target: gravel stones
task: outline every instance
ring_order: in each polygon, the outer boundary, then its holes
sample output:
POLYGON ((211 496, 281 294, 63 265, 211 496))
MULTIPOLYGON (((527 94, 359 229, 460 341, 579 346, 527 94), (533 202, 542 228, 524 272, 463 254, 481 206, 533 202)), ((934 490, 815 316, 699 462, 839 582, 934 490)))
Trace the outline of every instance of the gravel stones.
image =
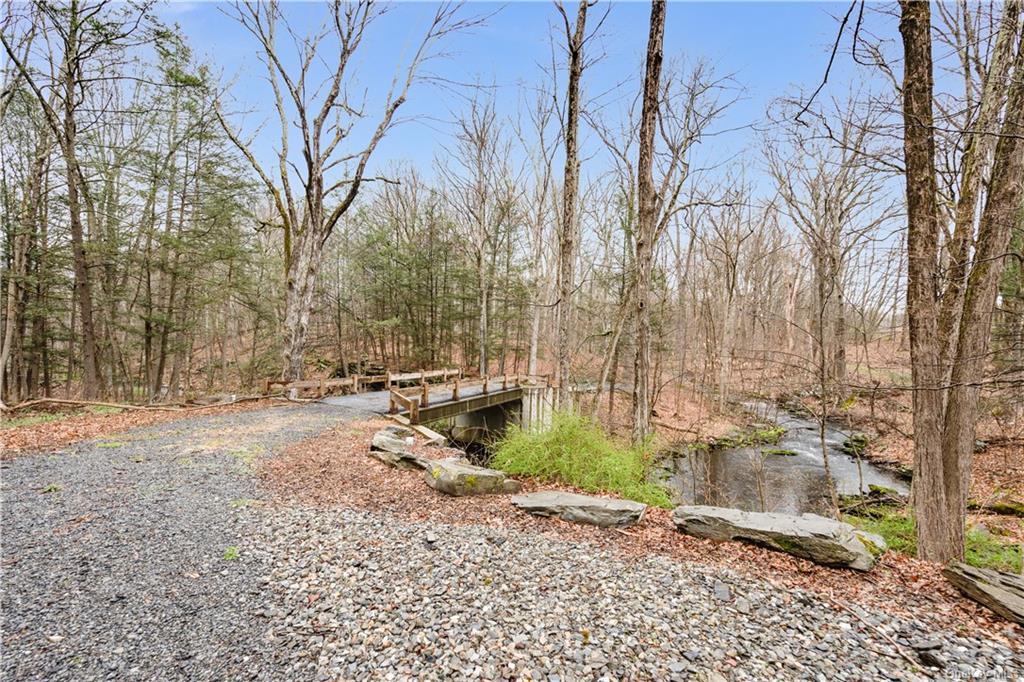
POLYGON ((255 462, 286 443, 312 435, 354 415, 350 410, 309 406, 186 418, 71 446, 56 454, 28 454, 1 465, 2 505, 2 653, 0 675, 3 680, 181 680, 252 679, 254 670, 267 680, 287 677, 276 663, 274 645, 264 641, 265 575, 271 570, 246 543, 255 536, 261 512, 256 501, 262 495, 252 471, 255 462), (224 559, 228 547, 237 547, 237 560, 224 559), (49 486, 60 486, 59 492, 42 493, 49 486))
POLYGON ((695 505, 678 507, 673 513, 673 521, 682 532, 699 537, 721 540, 741 540, 791 554, 828 566, 846 567, 863 571, 869 570, 874 564, 876 557, 886 550, 886 543, 881 537, 858 530, 849 524, 812 514, 794 515, 775 513, 750 512, 727 508, 695 505))
POLYGON ((79 446, 58 456, 26 456, 2 465, 3 678, 15 680, 463 680, 609 680, 924 679, 925 671, 900 657, 882 631, 906 648, 919 638, 939 638, 945 675, 980 673, 1013 678, 1024 673, 1021 655, 992 640, 930 629, 916 621, 853 607, 863 621, 801 591, 786 591, 764 582, 659 556, 627 556, 594 545, 499 527, 401 521, 383 511, 277 506, 252 502, 264 495, 254 477, 252 461, 357 414, 322 406, 187 419, 79 446), (719 581, 737 598, 725 602, 714 597, 719 581), (50 483, 62 486, 59 492, 41 493, 50 483), (225 559, 227 547, 235 547, 238 559, 225 559), (740 599, 749 603, 749 613, 739 612, 740 599))
MULTIPOLYGON (((259 543, 273 568, 267 589, 284 604, 288 619, 267 625, 282 648, 298 651, 294 676, 314 679, 323 672, 328 679, 657 680, 876 679, 925 680, 924 667, 912 668, 878 632, 925 636, 924 625, 885 614, 863 613, 868 625, 803 592, 785 593, 761 582, 660 557, 627 557, 586 544, 509 531, 504 545, 489 543, 490 527, 404 522, 375 513, 343 509, 315 510, 294 508, 271 515, 259 543), (719 582, 738 598, 723 602, 715 597, 719 582), (741 598, 749 603, 750 614, 740 613, 734 606, 741 598), (421 540, 432 531, 443 540, 431 544, 421 540)), ((996 644, 949 634, 943 636, 956 663, 979 670, 1024 671, 1014 653, 996 644)))
POLYGON ((490 494, 504 494, 520 492, 521 486, 516 480, 506 478, 505 472, 473 465, 460 458, 449 458, 440 460, 431 460, 423 476, 428 486, 443 493, 454 496, 490 494))
POLYGON ((645 504, 627 500, 603 498, 559 491, 542 491, 512 497, 511 501, 513 505, 529 513, 540 516, 553 516, 568 521, 606 527, 625 527, 633 525, 641 520, 647 508, 645 504))

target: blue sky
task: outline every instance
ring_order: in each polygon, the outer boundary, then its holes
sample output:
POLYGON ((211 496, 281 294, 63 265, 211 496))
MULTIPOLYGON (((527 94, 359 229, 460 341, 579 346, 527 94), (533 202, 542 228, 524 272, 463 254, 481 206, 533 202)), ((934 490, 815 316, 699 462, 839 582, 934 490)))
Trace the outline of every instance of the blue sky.
MULTIPOLYGON (((719 127, 736 128, 759 122, 772 98, 814 87, 821 79, 838 24, 835 17, 845 12, 849 4, 804 2, 672 2, 668 5, 665 40, 666 59, 709 60, 720 74, 733 74, 743 94, 719 127)), ((431 64, 431 70, 453 80, 495 84, 499 112, 511 117, 524 89, 542 78, 540 65, 550 61, 549 32, 559 18, 551 2, 522 2, 504 4, 468 3, 463 10, 465 14, 492 15, 485 25, 446 42, 449 58, 431 64)), ((252 113, 235 121, 250 135, 262 121, 269 123, 255 143, 257 155, 271 164, 275 136, 273 102, 252 37, 224 13, 225 5, 210 3, 174 3, 159 10, 165 20, 179 23, 198 56, 220 68, 238 107, 252 113)), ((457 94, 423 84, 414 90, 402 114, 416 119, 393 131, 378 149, 374 164, 378 169, 408 161, 428 173, 433 160, 448 142, 446 122, 464 105, 457 94)), ((606 57, 586 73, 584 87, 590 96, 623 82, 622 98, 632 97, 638 88, 648 29, 649 4, 645 2, 613 3, 598 45, 606 57)), ((372 28, 358 65, 359 85, 367 89, 371 112, 402 58, 417 41, 435 7, 427 2, 399 4, 372 28)), ((754 132, 742 129, 714 139, 704 152, 726 159, 758 144, 754 132)), ((319 3, 286 3, 283 10, 298 31, 312 30, 327 14, 319 3)), ((834 93, 840 96, 851 78, 852 66, 840 56, 829 83, 834 93)), ((591 20, 600 15, 603 2, 591 10, 591 20)))

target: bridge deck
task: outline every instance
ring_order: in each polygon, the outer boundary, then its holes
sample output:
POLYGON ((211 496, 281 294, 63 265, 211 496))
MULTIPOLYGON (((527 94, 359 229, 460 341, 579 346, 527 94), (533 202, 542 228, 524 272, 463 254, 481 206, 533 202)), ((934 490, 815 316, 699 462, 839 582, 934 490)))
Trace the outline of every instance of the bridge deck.
MULTIPOLYGON (((511 380, 506 389, 502 389, 503 383, 501 378, 489 380, 486 394, 482 381, 459 386, 459 400, 452 401, 452 384, 428 386, 428 406, 420 406, 417 423, 421 423, 463 414, 488 407, 518 400, 522 398, 522 388, 513 386, 511 380)), ((384 414, 388 412, 390 395, 388 391, 375 391, 361 394, 329 397, 323 399, 324 403, 357 407, 384 414)), ((405 389, 404 393, 411 397, 420 395, 415 389, 405 389)), ((409 410, 401 410, 399 414, 409 417, 409 410)))

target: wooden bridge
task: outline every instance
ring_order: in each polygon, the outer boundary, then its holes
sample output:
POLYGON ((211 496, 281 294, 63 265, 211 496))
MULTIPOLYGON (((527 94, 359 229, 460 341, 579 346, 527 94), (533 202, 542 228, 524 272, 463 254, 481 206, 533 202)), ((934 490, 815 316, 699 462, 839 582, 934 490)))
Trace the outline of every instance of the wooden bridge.
POLYGON ((525 386, 536 386, 536 383, 518 375, 498 378, 485 377, 480 379, 464 380, 457 378, 452 382, 441 385, 433 385, 423 382, 414 389, 390 389, 389 414, 403 414, 413 425, 452 417, 495 406, 522 400, 525 386))
POLYGON ((461 378, 462 370, 455 367, 435 370, 422 370, 418 372, 396 373, 387 372, 379 375, 353 375, 348 377, 315 379, 295 381, 265 380, 264 393, 268 394, 272 388, 279 387, 286 391, 315 391, 316 397, 321 398, 335 390, 347 390, 352 393, 358 393, 378 386, 388 390, 403 384, 418 383, 422 384, 434 380, 440 379, 442 383, 446 382, 452 377, 461 378))
POLYGON ((527 428, 542 427, 549 423, 552 409, 552 390, 550 378, 543 376, 511 375, 470 379, 463 379, 461 369, 446 368, 434 370, 373 375, 356 375, 342 378, 316 379, 289 382, 270 380, 265 382, 265 393, 274 387, 297 392, 314 392, 317 398, 323 398, 332 392, 344 392, 348 397, 326 398, 327 402, 341 404, 358 399, 354 394, 362 394, 362 408, 382 412, 387 405, 387 412, 402 422, 417 426, 429 422, 479 413, 484 416, 488 408, 503 406, 515 407, 519 424, 527 428))

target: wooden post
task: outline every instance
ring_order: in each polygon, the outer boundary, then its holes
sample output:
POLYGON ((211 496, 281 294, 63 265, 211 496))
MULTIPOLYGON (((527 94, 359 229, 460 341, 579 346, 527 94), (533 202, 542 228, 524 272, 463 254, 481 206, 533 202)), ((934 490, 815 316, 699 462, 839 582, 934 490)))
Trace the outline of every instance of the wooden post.
POLYGON ((427 383, 425 379, 421 379, 421 404, 425 407, 429 407, 429 388, 427 383))
POLYGON ((414 398, 410 401, 409 416, 410 423, 415 424, 419 424, 419 400, 416 398, 414 398))
POLYGON ((353 393, 359 393, 360 389, 360 375, 356 374, 353 377, 353 393))
POLYGON ((460 382, 459 378, 454 379, 454 384, 452 394, 452 401, 454 402, 459 400, 459 387, 460 382))
POLYGON ((389 414, 398 414, 398 409, 394 395, 391 393, 389 393, 389 414))
POLYGON ((482 394, 486 396, 489 392, 489 377, 485 376, 483 378, 483 385, 482 394))
POLYGON ((509 375, 505 374, 502 379, 502 390, 507 390, 508 388, 508 376, 509 375))
POLYGON ((324 396, 324 379, 322 376, 319 380, 318 393, 318 397, 321 398, 324 396))

